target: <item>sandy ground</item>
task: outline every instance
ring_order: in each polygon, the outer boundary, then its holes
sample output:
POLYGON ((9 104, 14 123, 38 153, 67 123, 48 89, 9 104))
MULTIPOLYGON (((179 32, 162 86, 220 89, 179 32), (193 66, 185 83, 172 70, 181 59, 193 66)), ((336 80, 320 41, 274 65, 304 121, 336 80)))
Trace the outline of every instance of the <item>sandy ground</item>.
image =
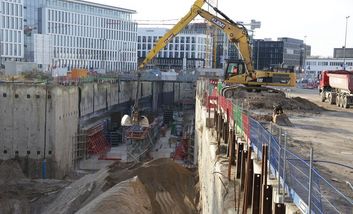
POLYGON ((314 151, 314 160, 319 161, 328 161, 349 166, 351 168, 339 166, 337 164, 318 162, 314 164, 324 176, 325 178, 330 180, 333 185, 337 187, 347 195, 353 198, 353 190, 347 185, 346 181, 347 181, 353 184, 353 131, 352 127, 353 123, 353 108, 347 109, 340 108, 336 106, 321 102, 317 90, 303 89, 294 89, 286 95, 290 97, 302 97, 322 107, 322 111, 318 114, 305 112, 292 114, 288 112, 290 120, 295 126, 291 128, 287 127, 288 132, 291 138, 289 145, 291 150, 300 154, 305 157, 309 157, 309 151, 311 146, 314 151))

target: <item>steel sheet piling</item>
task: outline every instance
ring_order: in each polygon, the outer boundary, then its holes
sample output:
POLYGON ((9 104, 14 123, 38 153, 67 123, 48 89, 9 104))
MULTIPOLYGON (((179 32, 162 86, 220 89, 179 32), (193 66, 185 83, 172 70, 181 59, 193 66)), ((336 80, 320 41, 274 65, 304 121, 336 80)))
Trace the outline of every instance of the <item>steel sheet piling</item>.
POLYGON ((275 203, 274 210, 274 214, 285 214, 286 210, 286 208, 285 204, 281 203, 275 203))
POLYGON ((236 178, 239 179, 240 177, 241 171, 242 159, 243 143, 237 143, 237 154, 236 169, 236 178))
POLYGON ((268 214, 272 213, 272 186, 270 185, 264 185, 263 191, 264 189, 263 196, 263 200, 261 212, 263 214, 268 214))
POLYGON ((261 183, 262 177, 261 179, 261 174, 259 174, 255 173, 254 176, 253 182, 252 203, 252 214, 259 214, 260 208, 259 210, 260 195, 261 183))
POLYGON ((241 164, 241 179, 240 177, 241 181, 241 191, 244 191, 244 187, 245 175, 246 167, 245 169, 246 164, 245 166, 246 163, 247 151, 245 150, 242 151, 241 164))

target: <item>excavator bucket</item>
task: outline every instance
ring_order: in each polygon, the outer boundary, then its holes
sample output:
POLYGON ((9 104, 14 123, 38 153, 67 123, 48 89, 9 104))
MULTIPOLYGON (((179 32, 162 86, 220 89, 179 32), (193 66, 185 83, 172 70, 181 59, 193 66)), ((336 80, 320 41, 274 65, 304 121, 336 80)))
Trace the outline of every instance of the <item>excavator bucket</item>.
POLYGON ((294 126, 291 122, 286 114, 282 113, 283 114, 274 114, 273 117, 273 123, 274 123, 280 126, 287 126, 292 127, 294 126))
POLYGON ((131 117, 128 115, 124 115, 121 120, 121 126, 132 126, 132 124, 131 117))
POLYGON ((147 117, 145 116, 141 116, 139 121, 139 125, 142 127, 149 127, 149 121, 147 117))
MULTIPOLYGON (((122 119, 121 120, 121 126, 132 126, 133 124, 130 116, 128 115, 124 115, 122 119)), ((148 118, 145 116, 141 116, 139 119, 138 124, 135 124, 140 126, 142 127, 146 127, 146 128, 150 126, 148 118)))

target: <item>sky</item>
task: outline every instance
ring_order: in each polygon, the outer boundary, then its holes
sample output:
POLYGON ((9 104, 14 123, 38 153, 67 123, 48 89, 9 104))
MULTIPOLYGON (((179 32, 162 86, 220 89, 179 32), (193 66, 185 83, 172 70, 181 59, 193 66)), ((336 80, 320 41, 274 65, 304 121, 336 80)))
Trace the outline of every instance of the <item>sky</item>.
MULTIPOLYGON (((333 48, 339 48, 345 45, 345 36, 346 22, 348 19, 346 43, 346 48, 353 48, 353 0, 339 0, 331 1, 327 0, 323 1, 319 0, 268 0, 264 1, 260 0, 246 0, 241 1, 235 0, 218 0, 218 6, 218 8, 234 21, 242 21, 245 23, 250 23, 251 18, 261 22, 261 28, 255 30, 254 35, 255 39, 270 38, 275 41, 279 37, 289 37, 304 40, 306 44, 311 45, 311 55, 326 57, 333 57, 333 48), (351 17, 346 19, 347 15, 351 17)), ((195 0, 93 0, 88 1, 130 9, 135 10, 137 13, 133 15, 133 20, 145 23, 147 22, 139 20, 156 20, 152 23, 161 23, 161 20, 180 19, 187 13, 195 0)), ((217 0, 210 0, 210 2, 216 5, 217 0)), ((207 9, 206 5, 202 8, 207 9)))

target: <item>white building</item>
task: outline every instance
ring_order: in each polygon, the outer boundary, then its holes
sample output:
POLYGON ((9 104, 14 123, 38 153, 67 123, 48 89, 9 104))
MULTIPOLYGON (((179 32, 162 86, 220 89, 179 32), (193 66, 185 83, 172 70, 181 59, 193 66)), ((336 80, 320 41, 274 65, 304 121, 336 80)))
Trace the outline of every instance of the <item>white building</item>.
MULTIPOLYGON (((182 32, 170 41, 168 43, 165 48, 160 51, 154 58, 173 59, 183 59, 184 63, 188 59, 193 59, 195 67, 204 67, 208 68, 212 67, 212 52, 213 54, 212 38, 205 34, 192 33, 188 33, 182 32)), ((162 37, 169 29, 163 28, 138 28, 138 43, 137 54, 140 59, 144 59, 148 53, 154 46, 158 39, 162 37)))
POLYGON ((25 35, 26 41, 25 60, 37 62, 39 68, 46 70, 59 67, 76 68, 85 68, 94 70, 99 72, 112 71, 133 70, 137 69, 137 24, 132 21, 132 15, 136 11, 79 0, 29 0, 25 2, 26 9, 25 13, 26 20, 25 27, 27 34, 25 35), (43 46, 37 48, 37 44, 43 44, 43 46), (35 35, 40 33, 42 36, 35 35))
MULTIPOLYGON (((306 58, 305 63, 305 71, 306 75, 310 75, 313 77, 317 77, 318 73, 319 73, 324 70, 342 70, 343 68, 343 59, 341 58, 327 58, 309 57, 311 58, 306 58)), ((345 59, 346 66, 346 70, 353 71, 353 58, 348 58, 350 59, 345 59)))
POLYGON ((17 61, 24 57, 23 49, 24 51, 23 31, 23 0, 0 0, 0 45, 1 65, 5 61, 17 61))
POLYGON ((42 34, 34 34, 33 37, 33 44, 34 62, 36 62, 36 64, 41 65, 38 67, 44 70, 49 70, 51 66, 52 61, 54 54, 54 50, 52 44, 53 43, 52 38, 54 38, 50 35, 42 34))

